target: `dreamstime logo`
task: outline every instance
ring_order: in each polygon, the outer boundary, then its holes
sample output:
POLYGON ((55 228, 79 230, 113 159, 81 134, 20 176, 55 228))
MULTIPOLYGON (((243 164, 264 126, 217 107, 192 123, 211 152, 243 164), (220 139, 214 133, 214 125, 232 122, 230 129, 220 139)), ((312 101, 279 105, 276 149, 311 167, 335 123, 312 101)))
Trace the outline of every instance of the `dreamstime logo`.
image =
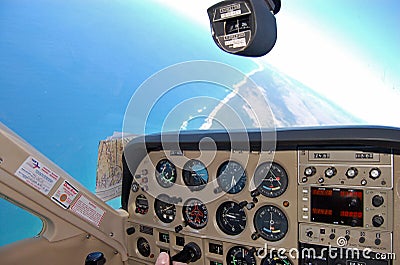
MULTIPOLYGON (((123 122, 123 138, 128 137, 132 134, 146 135, 156 132, 161 133, 160 138, 163 152, 155 162, 147 154, 145 167, 138 175, 136 159, 139 150, 129 150, 129 144, 125 151, 125 157, 129 168, 134 177, 141 177, 141 172, 146 172, 146 181, 137 183, 145 185, 146 192, 154 197, 158 197, 162 194, 166 194, 170 197, 178 198, 177 202, 183 202, 191 198, 195 197, 206 203, 226 194, 219 189, 219 185, 216 179, 218 165, 214 161, 217 154, 217 144, 213 137, 214 133, 207 133, 216 130, 227 136, 230 144, 230 150, 224 150, 228 155, 224 161, 233 161, 238 163, 245 169, 250 159, 259 159, 256 165, 267 162, 272 163, 276 144, 274 119, 265 94, 265 90, 256 84, 250 77, 236 69, 224 64, 210 61, 192 61, 174 65, 158 72, 146 80, 133 94, 127 107, 123 122), (206 183, 202 189, 190 189, 184 184, 182 170, 194 159, 199 160, 204 164, 203 172, 204 178, 200 180, 206 183), (162 159, 168 159, 176 168, 177 177, 174 184, 161 186, 156 176, 164 172, 156 172, 156 165, 162 159), (257 155, 253 154, 248 133, 249 128, 255 129, 260 146, 257 155), (189 139, 192 135, 194 139, 195 146, 190 147, 195 151, 189 152, 181 151, 180 140, 183 136, 189 139), (198 129, 199 131, 193 131, 188 136, 184 131, 198 129), (261 130, 268 131, 268 134, 261 133, 261 130)), ((249 190, 254 190, 261 180, 252 180, 252 176, 246 176, 250 183, 249 190)), ((148 150, 144 138, 142 138, 142 150, 148 150)), ((196 174, 192 174, 192 178, 197 178, 196 174)), ((233 185, 237 180, 232 180, 233 185)))
POLYGON ((288 249, 284 248, 280 248, 268 247, 267 243, 265 243, 264 247, 260 248, 256 251, 256 255, 261 259, 266 258, 273 259, 271 258, 277 257, 281 259, 285 259, 288 257, 291 259, 296 260, 300 259, 305 260, 325 260, 328 258, 332 260, 341 259, 350 260, 354 260, 356 261, 361 259, 368 260, 395 260, 396 258, 395 253, 378 253, 372 252, 372 249, 368 248, 363 249, 353 248, 338 248, 331 245, 317 249, 312 247, 300 248, 302 249, 294 248, 288 249))

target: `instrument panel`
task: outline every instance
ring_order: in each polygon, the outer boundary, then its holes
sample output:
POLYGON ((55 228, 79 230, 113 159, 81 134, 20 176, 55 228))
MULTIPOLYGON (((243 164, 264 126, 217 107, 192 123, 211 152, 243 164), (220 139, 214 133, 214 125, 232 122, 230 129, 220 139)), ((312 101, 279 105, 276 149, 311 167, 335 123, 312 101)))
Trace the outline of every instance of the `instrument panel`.
MULTIPOLYGON (((128 211, 133 213, 130 220, 136 231, 144 230, 153 232, 145 235, 155 258, 161 250, 174 253, 183 248, 176 242, 183 239, 186 243, 190 240, 199 243, 205 253, 206 264, 261 264, 261 260, 265 260, 263 264, 279 264, 277 255, 267 258, 266 254, 256 253, 264 249, 266 244, 275 248, 288 247, 293 248, 297 247, 297 183, 296 152, 280 152, 275 154, 274 162, 268 161, 270 155, 256 154, 242 153, 235 154, 233 159, 231 152, 212 152, 202 151, 203 160, 198 159, 200 153, 196 151, 188 151, 180 156, 171 156, 167 158, 164 151, 150 153, 140 164, 132 185, 128 211), (163 234, 163 238, 168 238, 168 243, 159 241, 159 234, 163 234), (165 184, 168 179, 174 179, 173 183, 165 184), (143 197, 148 201, 143 204, 143 197)), ((136 241, 143 236, 139 233, 129 237, 130 247, 135 250, 136 241)), ((132 257, 151 261, 150 256, 146 257, 137 251, 132 251, 132 257)), ((285 255, 285 264, 295 264, 285 255)))
POLYGON ((277 150, 273 155, 269 152, 227 151, 165 150, 152 151, 140 161, 133 176, 127 208, 130 215, 126 228, 136 232, 127 235, 130 258, 137 263, 153 264, 159 253, 165 251, 173 255, 180 251, 186 243, 194 242, 202 249, 202 258, 193 264, 257 264, 348 265, 393 264, 393 258, 369 260, 362 257, 350 258, 332 257, 323 250, 334 248, 344 251, 355 248, 359 254, 367 250, 373 255, 398 253, 394 205, 397 199, 394 192, 396 180, 400 178, 400 156, 389 152, 370 151, 351 147, 336 148, 299 147, 287 150, 277 150), (317 251, 312 255, 303 252, 311 249, 317 251), (143 237, 149 244, 143 244, 143 237), (145 196, 148 203, 142 202, 145 196))

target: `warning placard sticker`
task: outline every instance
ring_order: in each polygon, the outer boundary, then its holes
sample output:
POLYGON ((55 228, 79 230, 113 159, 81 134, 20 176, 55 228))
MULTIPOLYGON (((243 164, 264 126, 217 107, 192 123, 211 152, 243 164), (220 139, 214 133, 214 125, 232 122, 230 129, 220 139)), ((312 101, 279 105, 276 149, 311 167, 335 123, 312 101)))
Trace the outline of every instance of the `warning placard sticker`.
POLYGON ((69 208, 72 202, 76 197, 79 191, 68 182, 69 181, 64 180, 64 182, 58 187, 56 191, 51 198, 51 199, 65 209, 69 208))
POLYGON ((21 166, 17 170, 15 173, 16 176, 37 190, 41 192, 46 195, 47 195, 54 186, 60 177, 42 163, 36 159, 31 156, 29 156, 21 166))
POLYGON ((99 206, 92 202, 87 198, 85 196, 81 195, 75 202, 71 207, 71 211, 75 213, 77 215, 81 217, 81 218, 90 222, 96 226, 99 227, 102 221, 105 214, 105 211, 99 207, 99 206))

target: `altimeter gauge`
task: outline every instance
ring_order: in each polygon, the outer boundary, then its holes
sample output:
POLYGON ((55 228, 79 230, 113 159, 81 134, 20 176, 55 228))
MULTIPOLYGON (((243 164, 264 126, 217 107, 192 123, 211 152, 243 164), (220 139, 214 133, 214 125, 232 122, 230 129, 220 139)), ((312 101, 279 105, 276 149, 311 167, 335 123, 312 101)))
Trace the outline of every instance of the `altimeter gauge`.
POLYGON ((219 168, 217 174, 217 181, 221 189, 226 192, 230 194, 234 194, 238 193, 245 187, 246 183, 246 176, 244 168, 238 163, 233 161, 225 161, 219 168))
POLYGON ((221 204, 218 208, 216 214, 216 218, 218 227, 225 233, 229 235, 237 235, 241 233, 245 229, 247 220, 246 215, 244 209, 240 207, 238 203, 232 201, 228 201, 221 204))

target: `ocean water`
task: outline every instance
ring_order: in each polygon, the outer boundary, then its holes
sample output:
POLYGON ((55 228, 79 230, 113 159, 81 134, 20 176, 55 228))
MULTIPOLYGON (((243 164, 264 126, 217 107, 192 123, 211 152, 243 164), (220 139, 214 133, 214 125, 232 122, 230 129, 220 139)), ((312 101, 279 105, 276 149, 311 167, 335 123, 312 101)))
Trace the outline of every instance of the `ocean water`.
MULTIPOLYGON (((213 43, 208 29, 192 23, 151 1, 94 1, 10 0, 2 0, 0 4, 0 121, 26 140, 84 185, 94 192, 95 184, 98 142, 117 131, 121 131, 126 107, 135 89, 151 75, 168 66, 189 60, 214 60, 231 65, 245 72, 249 72, 257 66, 250 59, 237 57, 223 53, 213 43)), ((5 201, 0 199, 0 246, 40 232, 40 221, 5 201)), ((229 91, 201 84, 196 88, 192 83, 184 90, 178 89, 168 97, 160 101, 151 116, 150 131, 158 131, 166 113, 182 100, 207 94, 222 99, 229 91)), ((175 117, 177 125, 204 107, 202 103, 183 115, 175 117)), ((202 123, 202 119, 194 119, 189 125, 194 128, 202 123)))

